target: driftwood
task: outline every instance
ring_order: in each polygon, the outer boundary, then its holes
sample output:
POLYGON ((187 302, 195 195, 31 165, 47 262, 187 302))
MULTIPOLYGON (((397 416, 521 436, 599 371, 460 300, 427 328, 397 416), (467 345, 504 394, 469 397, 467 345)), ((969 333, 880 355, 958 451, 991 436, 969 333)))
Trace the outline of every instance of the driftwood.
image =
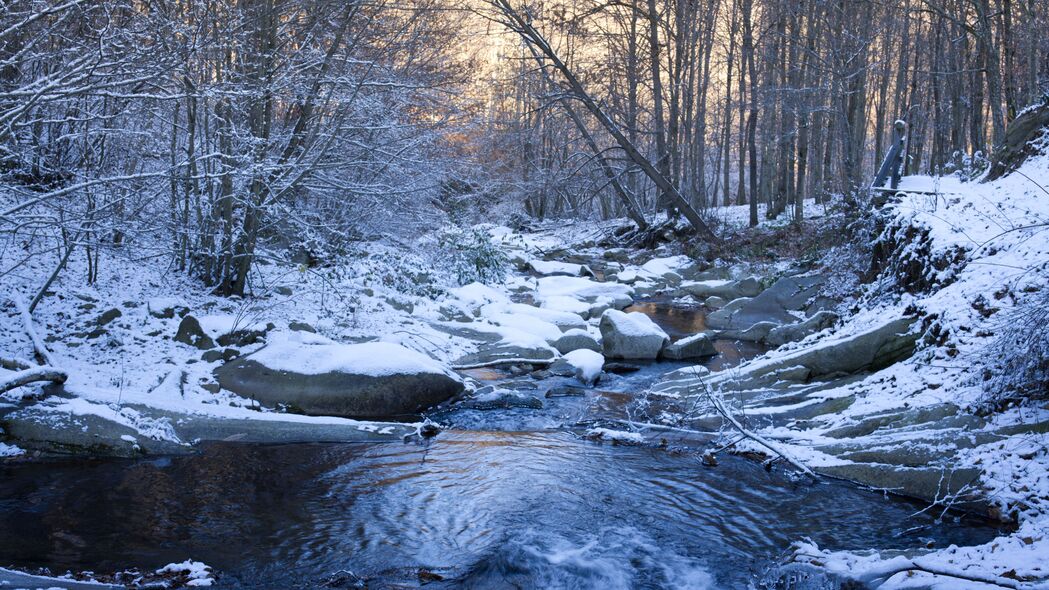
POLYGON ((711 393, 708 389, 704 388, 704 394, 720 415, 734 428, 740 432, 743 436, 752 440, 771 451, 799 470, 813 479, 818 479, 817 474, 790 453, 772 442, 747 429, 735 418, 731 414, 720 399, 711 393))

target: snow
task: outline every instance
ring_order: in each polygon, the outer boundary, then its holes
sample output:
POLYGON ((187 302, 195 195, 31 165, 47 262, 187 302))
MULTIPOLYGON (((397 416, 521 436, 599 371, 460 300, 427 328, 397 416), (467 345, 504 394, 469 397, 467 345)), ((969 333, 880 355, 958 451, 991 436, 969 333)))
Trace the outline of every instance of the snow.
POLYGON ((171 563, 156 570, 156 574, 179 574, 187 578, 186 586, 195 587, 208 587, 212 585, 214 580, 211 574, 211 567, 201 562, 189 560, 179 563, 171 563))
MULTIPOLYGON (((562 333, 557 325, 538 318, 530 314, 496 313, 484 316, 495 325, 536 336, 544 342, 550 342, 560 337, 562 333)), ((512 337, 513 331, 510 337, 505 336, 508 332, 504 332, 504 340, 516 340, 512 337)))
POLYGON ((602 321, 606 320, 612 323, 615 327, 617 331, 627 336, 659 336, 665 338, 669 338, 665 332, 648 316, 640 312, 624 312, 610 309, 605 311, 602 317, 602 321))
POLYGON ((569 296, 563 296, 559 295, 546 297, 541 304, 543 309, 568 312, 574 314, 583 314, 589 311, 591 305, 569 296))
POLYGON ((669 272, 676 272, 691 265, 692 261, 688 256, 682 255, 677 256, 652 259, 640 266, 642 271, 655 276, 661 276, 669 272))
POLYGON ((25 451, 17 446, 1 442, 0 443, 0 458, 5 457, 12 457, 24 454, 25 451))
POLYGON ((312 334, 300 332, 282 333, 259 351, 251 355, 250 359, 270 369, 312 375, 331 373, 346 373, 376 377, 410 374, 438 374, 454 376, 450 369, 441 363, 425 355, 400 345, 388 342, 370 342, 358 344, 341 344, 324 341, 312 334))
POLYGON ((633 297, 634 289, 628 286, 616 283, 600 283, 586 278, 576 277, 543 277, 538 280, 537 289, 537 296, 544 301, 547 297, 568 296, 576 299, 601 298, 633 297))
POLYGON ((563 358, 576 369, 576 376, 585 383, 594 383, 600 375, 604 364, 604 358, 602 354, 588 349, 579 349, 566 353, 563 358))
POLYGON ((591 428, 586 431, 587 438, 602 440, 626 444, 642 444, 644 439, 641 433, 616 430, 605 428, 591 428))
POLYGON ((538 274, 546 276, 554 275, 575 276, 593 275, 592 271, 584 265, 561 262, 534 259, 529 261, 530 268, 538 274))

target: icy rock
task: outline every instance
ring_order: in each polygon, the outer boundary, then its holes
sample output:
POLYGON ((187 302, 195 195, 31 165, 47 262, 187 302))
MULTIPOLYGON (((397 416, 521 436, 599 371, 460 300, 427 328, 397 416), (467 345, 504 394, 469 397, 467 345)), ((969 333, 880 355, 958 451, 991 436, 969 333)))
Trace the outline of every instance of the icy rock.
POLYGON ((604 355, 609 358, 628 359, 656 359, 669 340, 667 334, 647 316, 638 312, 627 313, 615 310, 608 310, 601 317, 600 324, 604 355))
POLYGON ((708 357, 716 355, 717 352, 710 337, 704 333, 700 333, 679 340, 665 347, 662 354, 664 358, 675 360, 681 360, 708 357))
POLYGON ((556 358, 556 351, 549 347, 531 347, 496 343, 481 346, 477 352, 468 354, 458 359, 454 364, 456 368, 472 368, 514 364, 523 362, 542 365, 548 364, 556 358))
POLYGON ((367 419, 401 417, 417 413, 462 392, 464 386, 460 378, 442 364, 422 354, 393 343, 375 342, 348 345, 335 343, 317 336, 306 339, 307 333, 293 333, 301 337, 281 340, 270 344, 253 354, 226 364, 215 371, 222 388, 274 407, 282 405, 309 415, 325 415, 367 419))

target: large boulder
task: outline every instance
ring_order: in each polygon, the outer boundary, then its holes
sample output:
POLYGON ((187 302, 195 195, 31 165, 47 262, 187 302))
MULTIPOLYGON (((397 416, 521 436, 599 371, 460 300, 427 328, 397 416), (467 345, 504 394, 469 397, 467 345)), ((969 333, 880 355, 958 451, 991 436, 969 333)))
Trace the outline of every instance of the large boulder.
POLYGON ((593 272, 587 265, 553 261, 535 260, 528 261, 528 268, 533 272, 541 276, 571 276, 575 277, 586 276, 594 276, 593 272))
POLYGON ((462 391, 464 387, 459 377, 442 364, 422 354, 393 343, 377 342, 345 345, 305 333, 294 333, 298 336, 269 344, 255 353, 226 364, 216 370, 216 377, 223 388, 268 406, 280 406, 309 415, 325 415, 367 419, 408 417, 448 399, 462 391))
POLYGON ((716 279, 692 282, 683 284, 681 288, 698 300, 704 300, 710 297, 717 296, 729 301, 742 297, 753 297, 762 292, 762 286, 759 280, 753 277, 749 277, 739 280, 728 280, 716 279))
POLYGON ((908 357, 913 353, 918 334, 910 330, 915 319, 909 318, 890 319, 881 325, 861 333, 822 342, 770 360, 753 361, 735 371, 718 373, 717 382, 728 382, 728 388, 750 388, 764 385, 783 379, 782 371, 790 369, 793 373, 802 368, 806 379, 820 379, 866 371, 878 370, 908 357))
POLYGON ((748 300, 738 304, 734 301, 717 311, 708 314, 706 319, 708 326, 715 329, 742 332, 760 322, 772 322, 779 325, 795 323, 799 318, 790 312, 804 309, 809 300, 817 295, 826 279, 822 275, 784 277, 767 289, 748 300))
POLYGON ((547 365, 554 361, 557 356, 556 350, 548 346, 530 346, 520 345, 503 342, 482 344, 477 352, 467 354, 454 362, 454 368, 459 369, 477 368, 519 364, 547 365))
POLYGON ((699 333, 679 340, 665 347, 662 353, 663 358, 674 360, 681 360, 701 358, 717 355, 717 351, 714 346, 712 339, 706 333, 699 333))
POLYGON ((638 312, 627 313, 609 309, 602 314, 600 322, 604 355, 609 358, 628 359, 656 359, 669 340, 668 335, 645 314, 638 312))

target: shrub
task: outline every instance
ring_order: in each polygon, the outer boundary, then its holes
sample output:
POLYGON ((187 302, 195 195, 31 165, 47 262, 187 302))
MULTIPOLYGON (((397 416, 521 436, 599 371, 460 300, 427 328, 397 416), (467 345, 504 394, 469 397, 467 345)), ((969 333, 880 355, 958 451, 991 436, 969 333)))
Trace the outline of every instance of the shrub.
MULTIPOLYGON (((1049 288, 1044 287, 1024 298, 1004 317, 993 346, 996 370, 988 374, 988 382, 993 401, 1000 407, 1015 401, 1049 399, 1049 288)), ((1043 285, 1049 280, 1047 275, 1043 285)))
POLYGON ((482 228, 472 228, 464 229, 453 228, 444 231, 438 238, 439 257, 461 286, 472 282, 491 283, 499 282, 505 278, 509 262, 507 256, 499 246, 493 242, 489 233, 482 228))

